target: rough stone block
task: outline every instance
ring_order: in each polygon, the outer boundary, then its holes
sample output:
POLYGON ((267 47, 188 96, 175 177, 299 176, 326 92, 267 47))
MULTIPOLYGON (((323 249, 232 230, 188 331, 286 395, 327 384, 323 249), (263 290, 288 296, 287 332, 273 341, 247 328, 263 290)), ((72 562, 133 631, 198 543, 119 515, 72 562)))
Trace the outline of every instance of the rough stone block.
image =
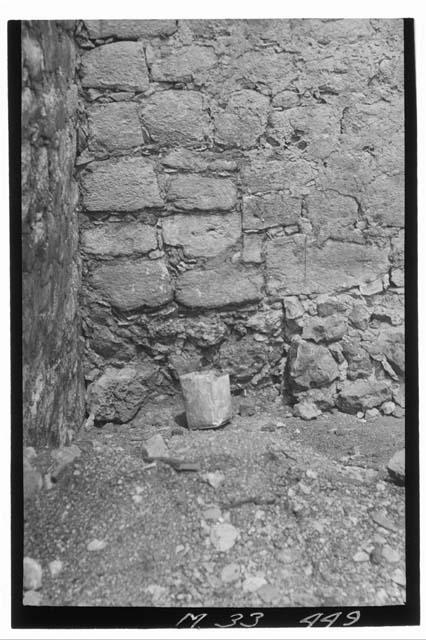
POLYGON ((184 273, 177 280, 176 298, 179 303, 190 308, 209 308, 222 307, 230 305, 239 305, 260 300, 262 296, 261 290, 263 283, 263 278, 258 272, 233 268, 227 265, 215 269, 205 270, 194 269, 184 273))
POLYGON ((105 264, 96 268, 91 277, 90 281, 93 287, 98 290, 101 295, 102 299, 121 311, 129 311, 145 307, 158 307, 170 301, 174 295, 167 267, 163 262, 158 260, 154 261, 141 259, 133 262, 116 262, 112 264, 105 264))
POLYGON ((165 50, 159 58, 155 52, 155 57, 149 59, 149 63, 152 65, 151 69, 152 79, 155 81, 163 81, 174 82, 188 80, 201 81, 209 70, 215 65, 217 60, 213 47, 191 45, 180 48, 182 49, 165 50))
POLYGON ((387 248, 382 248, 372 245, 361 246, 353 243, 346 243, 329 240, 321 247, 310 244, 306 236, 301 235, 284 238, 280 237, 269 240, 266 244, 266 252, 268 279, 267 285, 270 293, 274 295, 308 294, 319 293, 330 293, 343 289, 347 289, 371 280, 381 273, 386 273, 388 269, 387 248))
POLYGON ((391 399, 391 389, 384 381, 358 380, 354 382, 346 381, 337 399, 337 404, 340 409, 346 413, 355 414, 359 411, 364 411, 371 408, 380 406, 384 402, 391 399))
POLYGON ((270 49, 266 50, 248 51, 242 55, 235 58, 230 65, 228 73, 237 85, 247 86, 247 84, 264 85, 274 95, 279 92, 286 89, 290 86, 292 79, 298 75, 296 70, 293 65, 292 56, 285 53, 278 53, 270 49))
POLYGON ((82 56, 82 87, 87 88, 112 89, 127 91, 145 91, 149 85, 149 78, 142 44, 134 42, 118 42, 98 47, 89 51, 82 56))
POLYGON ((84 21, 89 33, 89 38, 96 39, 115 37, 120 40, 134 40, 155 37, 167 36, 173 34, 177 29, 176 20, 105 20, 86 20, 84 21))
POLYGON ((228 147, 236 147, 247 148, 255 145, 259 137, 264 133, 266 128, 269 105, 269 99, 256 91, 248 90, 243 90, 232 93, 230 96, 225 109, 220 109, 217 107, 214 111, 215 135, 215 139, 217 143, 228 147))
POLYGON ((137 112, 136 105, 132 103, 113 103, 91 108, 88 112, 88 117, 91 139, 89 146, 91 150, 111 152, 117 150, 126 150, 143 144, 143 139, 141 126, 137 112))
POLYGON ((251 193, 265 193, 286 190, 291 196, 297 196, 309 192, 309 188, 306 186, 315 176, 316 172, 309 162, 302 159, 297 159, 283 152, 282 157, 278 158, 269 152, 256 152, 249 152, 249 161, 242 171, 242 185, 251 193))
POLYGON ((405 207, 404 174, 402 172, 392 175, 379 175, 368 183, 360 198, 365 214, 369 219, 384 226, 403 228, 405 223, 404 218, 405 207))
POLYGON ((251 263, 260 264, 262 261, 262 236, 255 234, 245 234, 243 238, 243 245, 242 258, 243 262, 247 263, 251 263))
POLYGON ((325 318, 318 317, 310 318, 305 324, 303 328, 302 337, 308 340, 312 340, 315 342, 325 341, 326 342, 333 342, 341 339, 345 334, 347 330, 347 323, 346 318, 336 315, 331 315, 325 318))
POLYGON ((316 233, 323 239, 335 236, 338 231, 343 232, 352 228, 358 216, 358 205, 355 198, 339 194, 331 190, 324 191, 316 191, 308 196, 305 200, 307 211, 307 217, 311 222, 316 233))
POLYGON ((282 145, 297 149, 315 158, 325 158, 336 148, 340 131, 339 118, 341 114, 333 107, 323 104, 310 107, 305 106, 290 108, 283 111, 276 111, 271 115, 269 135, 282 145))
POLYGON ((89 170, 82 175, 81 183, 84 207, 89 211, 133 211, 144 208, 159 207, 163 204, 152 163, 144 158, 130 158, 117 161, 106 161, 93 164, 89 170))
POLYGON ((91 254, 101 256, 114 256, 146 253, 157 248, 156 228, 152 226, 136 223, 128 223, 124 224, 118 223, 108 224, 104 224, 88 229, 83 229, 81 233, 81 246, 83 250, 91 254))
POLYGON ((163 238, 165 243, 172 246, 182 246, 185 254, 189 257, 210 257, 218 254, 239 241, 241 233, 241 221, 238 214, 201 214, 197 215, 177 214, 163 219, 163 238))
POLYGON ((189 174, 187 175, 180 175, 171 179, 167 195, 167 199, 172 202, 177 209, 190 210, 230 210, 235 206, 237 197, 237 191, 233 182, 227 178, 212 178, 189 174))
POLYGON ((342 351, 348 363, 347 374, 348 379, 353 380, 360 378, 365 378, 371 375, 373 371, 373 364, 366 350, 362 348, 358 339, 352 338, 345 336, 342 342, 342 351))
POLYGON ((104 422, 126 423, 134 417, 144 402, 148 398, 150 381, 156 373, 156 367, 149 363, 136 366, 131 366, 120 369, 108 367, 100 378, 90 385, 87 392, 87 401, 89 409, 97 422, 106 423, 104 422))
POLYGON ((253 195, 243 196, 243 228, 249 230, 259 230, 281 225, 291 225, 297 222, 301 214, 301 199, 289 196, 283 193, 268 193, 261 196, 253 195))
POLYGON ((267 365, 270 360, 275 361, 277 355, 276 351, 265 342, 256 342, 250 334, 238 340, 230 339, 222 343, 219 352, 219 363, 222 369, 227 371, 231 374, 233 382, 243 383, 249 381, 267 365))
POLYGON ((165 146, 182 145, 194 145, 206 143, 210 136, 210 119, 206 110, 204 111, 202 93, 193 91, 179 91, 169 90, 156 93, 149 97, 141 110, 141 117, 153 141, 165 146))
POLYGON ((288 360, 288 374, 292 385, 296 390, 314 388, 330 385, 333 381, 339 377, 339 371, 336 362, 326 347, 299 340, 292 345, 289 351, 288 360))

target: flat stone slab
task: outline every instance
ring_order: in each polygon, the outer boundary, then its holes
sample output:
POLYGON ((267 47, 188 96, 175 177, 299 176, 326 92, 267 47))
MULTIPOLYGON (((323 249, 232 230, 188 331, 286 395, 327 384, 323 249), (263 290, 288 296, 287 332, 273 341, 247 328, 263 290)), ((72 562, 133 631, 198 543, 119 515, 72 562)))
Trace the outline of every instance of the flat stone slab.
POLYGON ((95 269, 90 279, 91 285, 101 293, 102 299, 121 311, 129 311, 145 307, 158 307, 170 301, 173 296, 173 291, 169 273, 164 262, 159 260, 152 261, 144 259, 135 261, 117 262, 102 265, 95 269))
POLYGON ((116 161, 98 162, 90 165, 90 170, 84 173, 81 180, 83 204, 88 211, 109 211, 118 212, 133 211, 145 208, 162 206, 163 202, 161 198, 153 165, 150 161, 143 158, 129 158, 116 161))
POLYGON ((262 296, 261 289, 263 282, 262 276, 259 272, 239 269, 224 266, 224 267, 208 270, 195 269, 186 272, 179 277, 177 281, 176 298, 179 303, 190 308, 209 308, 222 307, 234 304, 239 305, 260 300, 262 296))
POLYGON ((82 56, 82 84, 83 88, 115 89, 125 91, 145 91, 149 85, 149 80, 143 47, 141 43, 133 42, 116 42, 92 49, 82 56))

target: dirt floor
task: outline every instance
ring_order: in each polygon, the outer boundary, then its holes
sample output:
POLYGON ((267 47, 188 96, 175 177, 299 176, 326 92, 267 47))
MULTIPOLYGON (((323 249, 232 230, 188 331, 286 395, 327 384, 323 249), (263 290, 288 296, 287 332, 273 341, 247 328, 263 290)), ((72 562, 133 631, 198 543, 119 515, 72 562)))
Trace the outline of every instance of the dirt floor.
MULTIPOLYGON (((280 403, 260 403, 253 417, 236 416, 229 425, 217 430, 191 431, 182 426, 181 405, 165 402, 147 407, 132 427, 110 425, 81 432, 75 441, 82 453, 51 488, 39 491, 26 505, 25 530, 25 553, 43 566, 41 605, 120 606, 212 606, 216 607, 385 605, 402 604, 405 600, 405 533, 404 488, 390 482, 385 466, 392 454, 404 446, 404 420, 382 416, 369 423, 337 412, 309 422, 288 416, 280 403), (149 464, 141 458, 145 439, 160 432, 168 446, 170 457, 199 465, 199 470, 178 470, 166 460, 149 464), (54 559, 62 562, 62 570, 53 578, 48 566, 54 559)), ((52 463, 49 450, 40 450, 31 463, 45 474, 52 463)))

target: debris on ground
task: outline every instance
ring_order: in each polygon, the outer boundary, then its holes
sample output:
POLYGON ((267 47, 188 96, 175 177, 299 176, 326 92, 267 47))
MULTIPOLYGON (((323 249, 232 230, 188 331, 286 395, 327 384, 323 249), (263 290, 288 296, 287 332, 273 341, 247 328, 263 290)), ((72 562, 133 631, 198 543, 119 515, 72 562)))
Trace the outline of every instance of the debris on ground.
POLYGON ((42 575, 43 573, 42 568, 39 562, 30 557, 24 557, 23 564, 23 583, 24 589, 29 590, 37 590, 41 588, 42 582, 42 575))
POLYGON ((158 458, 166 458, 169 454, 168 448, 163 438, 160 434, 155 434, 144 442, 142 449, 142 455, 145 460, 150 461, 154 460, 158 458))
POLYGON ((405 448, 395 453, 389 461, 387 465, 387 469, 390 477, 396 483, 402 485, 405 483, 405 448))
POLYGON ((220 471, 216 471, 214 472, 208 472, 201 475, 201 478, 206 482, 212 487, 216 489, 223 483, 225 479, 225 475, 220 471))
POLYGON ((233 547, 239 535, 239 531, 232 525, 228 523, 222 523, 212 526, 210 533, 210 539, 215 548, 219 551, 227 551, 233 547))

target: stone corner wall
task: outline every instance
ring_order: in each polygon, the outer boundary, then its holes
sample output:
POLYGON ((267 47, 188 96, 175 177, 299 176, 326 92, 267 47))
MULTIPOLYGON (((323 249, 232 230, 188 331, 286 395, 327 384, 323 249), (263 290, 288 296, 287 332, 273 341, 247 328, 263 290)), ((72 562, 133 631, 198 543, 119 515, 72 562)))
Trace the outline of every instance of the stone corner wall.
POLYGON ((234 390, 274 384, 290 403, 306 400, 323 410, 335 407, 351 412, 403 403, 404 346, 403 259, 404 200, 403 21, 381 20, 96 20, 80 22, 76 38, 81 48, 80 78, 85 117, 79 132, 77 164, 81 194, 81 250, 84 264, 82 301, 86 375, 91 410, 96 421, 130 421, 150 394, 174 389, 180 373, 208 366, 230 372, 234 390))
POLYGON ((74 23, 63 21, 28 21, 22 23, 22 240, 23 274, 23 401, 24 438, 27 444, 65 443, 81 425, 84 415, 84 380, 82 376, 78 303, 81 273, 78 251, 78 217, 76 213, 78 187, 73 176, 75 163, 78 92, 76 76, 76 48, 74 40, 74 23))

